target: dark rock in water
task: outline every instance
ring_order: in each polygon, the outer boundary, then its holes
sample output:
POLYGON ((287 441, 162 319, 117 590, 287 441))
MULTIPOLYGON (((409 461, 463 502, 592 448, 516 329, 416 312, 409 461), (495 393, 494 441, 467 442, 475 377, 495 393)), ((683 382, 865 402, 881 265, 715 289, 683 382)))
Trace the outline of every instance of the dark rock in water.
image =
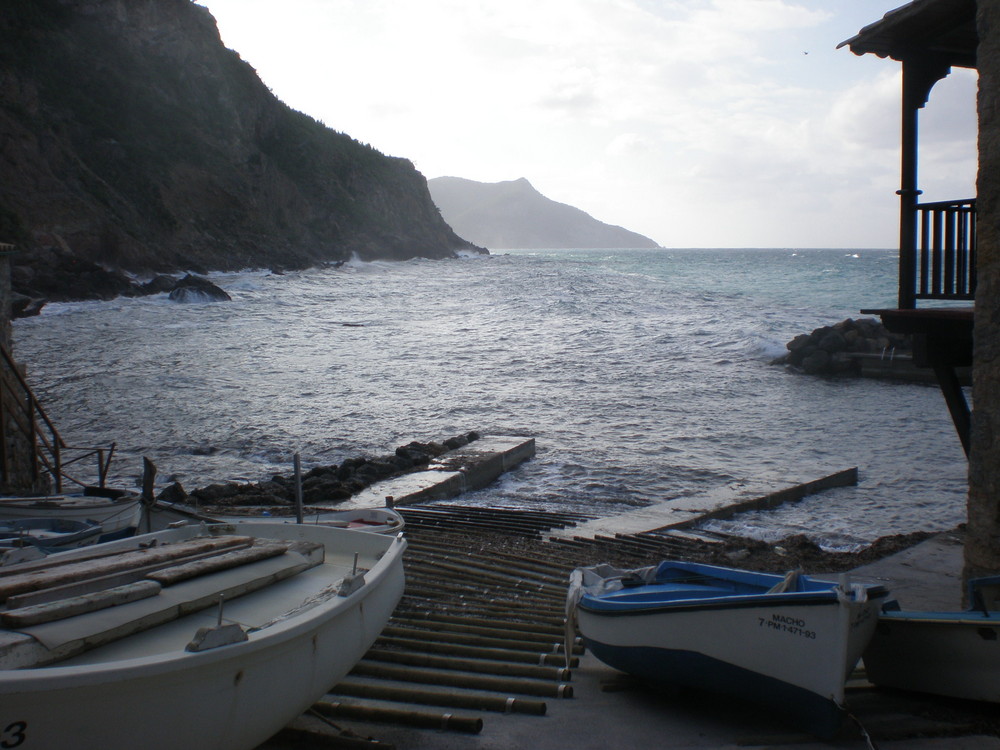
POLYGON ((175 289, 168 294, 171 300, 179 302, 200 302, 231 301, 231 297, 222 289, 210 281, 201 277, 189 274, 177 282, 175 289))
POLYGON ((192 496, 205 503, 216 504, 222 500, 239 494, 239 490, 236 485, 228 484, 212 484, 207 487, 196 490, 191 493, 192 496))
POLYGON ((39 248, 32 257, 19 257, 11 269, 11 283, 14 291, 28 298, 51 301, 65 301, 75 299, 112 299, 119 296, 136 296, 137 287, 126 274, 118 270, 111 270, 91 260, 79 257, 70 252, 61 241, 39 237, 39 248))
POLYGON ((258 488, 263 493, 279 497, 288 502, 294 501, 294 489, 282 482, 270 481, 259 483, 258 488))
POLYGON ((808 374, 821 375, 860 376, 861 367, 855 355, 888 352, 899 354, 912 351, 912 343, 909 337, 889 332, 879 321, 871 318, 856 319, 847 319, 834 325, 817 328, 809 334, 800 334, 786 344, 787 354, 774 360, 772 364, 784 364, 808 374))
POLYGON ((790 352, 797 352, 809 345, 812 339, 809 334, 800 334, 787 344, 786 347, 790 352))
POLYGON ((222 507, 271 507, 288 505, 288 501, 283 498, 274 495, 254 492, 256 493, 239 493, 219 499, 213 502, 214 505, 222 507))
POLYGON ((809 374, 819 374, 827 371, 831 360, 831 355, 826 351, 817 349, 804 358, 801 363, 802 370, 809 374))
POLYGON ((351 497, 352 493, 345 485, 340 482, 327 480, 318 482, 307 490, 303 490, 303 499, 305 503, 310 505, 323 504, 345 500, 351 497))
POLYGON ((11 318, 24 318, 39 315, 47 300, 32 298, 22 294, 13 293, 11 296, 11 318))
POLYGON ((466 436, 459 436, 447 439, 443 443, 449 450, 453 450, 468 444, 468 440, 466 436))
POLYGON ((843 351, 846 347, 846 342, 845 337, 836 331, 829 331, 821 336, 817 344, 818 348, 829 353, 833 353, 843 351))
MULTIPOLYGON (((479 433, 470 432, 439 442, 423 443, 414 441, 396 448, 393 454, 377 457, 356 456, 344 459, 339 465, 315 466, 304 473, 301 479, 304 505, 330 505, 347 499, 378 481, 421 469, 433 459, 452 449, 479 439, 479 433)), ((216 484, 194 491, 187 497, 188 501, 200 505, 212 505, 221 507, 274 505, 286 508, 295 500, 295 478, 275 474, 271 479, 257 484, 216 484)), ((209 454, 216 449, 202 447, 202 454, 209 454)))
POLYGON ((151 295, 172 292, 178 286, 178 281, 175 277, 161 274, 156 276, 149 281, 139 287, 143 295, 151 295))
POLYGON ((157 496, 156 499, 163 502, 174 503, 182 503, 186 502, 188 496, 181 483, 175 481, 162 490, 157 496))

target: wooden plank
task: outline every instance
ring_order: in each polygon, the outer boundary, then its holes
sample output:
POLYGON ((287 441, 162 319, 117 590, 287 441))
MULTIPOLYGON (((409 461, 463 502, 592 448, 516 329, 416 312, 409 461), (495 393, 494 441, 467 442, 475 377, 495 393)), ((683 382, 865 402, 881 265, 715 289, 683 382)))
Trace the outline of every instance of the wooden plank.
POLYGON ((225 551, 238 546, 249 547, 253 541, 253 537, 227 536, 206 538, 199 537, 175 543, 126 552, 113 557, 94 561, 70 561, 65 564, 45 570, 16 574, 0 578, 0 602, 6 601, 9 597, 27 592, 66 584, 123 571, 137 567, 175 559, 188 555, 211 551, 225 551))
POLYGON ((143 580, 149 573, 179 564, 196 561, 218 555, 220 551, 212 550, 182 557, 175 560, 167 560, 114 573, 29 592, 8 597, 6 604, 8 608, 12 609, 41 604, 108 589, 143 580))
POLYGON ((15 609, 0 613, 0 621, 8 628, 17 629, 53 621, 129 603, 157 595, 161 589, 161 585, 154 581, 139 581, 107 590, 82 595, 58 601, 15 609))
POLYGON ((275 543, 259 544, 246 549, 230 552, 196 561, 173 566, 149 573, 145 577, 165 587, 179 582, 210 573, 229 569, 260 560, 284 554, 290 546, 290 543, 275 543))
POLYGON ((46 666, 196 612, 216 606, 221 598, 228 601, 264 588, 323 563, 322 549, 311 551, 307 546, 302 548, 307 556, 292 550, 285 555, 264 560, 183 582, 162 591, 159 596, 100 611, 82 614, 77 617, 24 628, 22 633, 34 637, 26 642, 17 633, 0 633, 0 669, 12 668, 9 664, 24 666, 46 666))

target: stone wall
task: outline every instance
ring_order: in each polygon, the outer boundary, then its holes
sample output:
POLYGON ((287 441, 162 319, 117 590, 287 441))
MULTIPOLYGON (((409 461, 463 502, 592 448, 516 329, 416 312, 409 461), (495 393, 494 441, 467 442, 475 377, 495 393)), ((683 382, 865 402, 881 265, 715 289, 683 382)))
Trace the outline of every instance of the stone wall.
MULTIPOLYGON (((34 447, 21 428, 27 423, 23 415, 25 404, 15 377, 5 361, 0 360, 0 419, 4 420, 3 431, 5 466, 0 468, 0 494, 22 494, 43 492, 49 489, 44 477, 34 477, 34 447), (20 420, 14 416, 15 412, 21 415, 20 420)), ((16 250, 13 245, 0 242, 0 343, 7 352, 12 353, 12 331, 10 311, 11 302, 10 261, 12 255, 16 250)))
POLYGON ((978 0, 977 8, 979 91, 979 167, 977 191, 978 235, 978 282, 975 306, 975 324, 972 431, 970 462, 968 511, 969 517, 965 564, 965 577, 1000 573, 1000 0, 978 0))

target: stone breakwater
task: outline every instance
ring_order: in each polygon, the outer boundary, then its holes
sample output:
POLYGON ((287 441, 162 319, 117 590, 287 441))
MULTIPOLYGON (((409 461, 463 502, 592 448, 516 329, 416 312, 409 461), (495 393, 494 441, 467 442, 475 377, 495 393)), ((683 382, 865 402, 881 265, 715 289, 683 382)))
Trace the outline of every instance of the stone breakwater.
POLYGON ((818 328, 807 334, 801 334, 786 344, 789 353, 773 360, 772 364, 786 365, 797 371, 817 375, 861 376, 861 359, 866 355, 880 355, 884 353, 907 354, 912 353, 912 342, 910 337, 890 332, 880 322, 873 318, 847 319, 834 325, 818 328))
MULTIPOLYGON (((302 474, 303 505, 327 505, 344 501, 379 481, 425 469, 433 459, 479 439, 479 433, 470 432, 438 442, 421 443, 416 441, 397 447, 392 455, 348 458, 339 464, 313 467, 302 474)), ((205 511, 236 513, 242 508, 250 512, 258 512, 265 507, 271 513, 293 512, 295 500, 295 476, 274 475, 270 480, 257 483, 217 483, 187 493, 179 482, 169 485, 155 498, 161 501, 186 505, 205 511)))

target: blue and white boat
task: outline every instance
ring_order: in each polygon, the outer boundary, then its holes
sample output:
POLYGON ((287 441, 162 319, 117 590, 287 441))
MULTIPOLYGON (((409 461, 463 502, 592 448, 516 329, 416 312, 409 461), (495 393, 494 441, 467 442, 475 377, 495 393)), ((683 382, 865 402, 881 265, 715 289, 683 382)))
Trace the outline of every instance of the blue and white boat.
POLYGON ((871 637, 877 623, 880 604, 888 592, 881 585, 823 581, 794 572, 783 576, 680 561, 666 561, 655 567, 624 571, 605 564, 573 571, 567 603, 568 622, 576 624, 590 652, 607 665, 645 680, 666 685, 703 689, 735 696, 772 709, 789 722, 825 738, 837 733, 844 715, 844 684, 871 637))
POLYGON ((885 603, 874 635, 863 657, 868 679, 875 685, 959 698, 1000 703, 1000 576, 969 580, 968 585, 970 609, 955 612, 902 610, 896 600, 885 603))

